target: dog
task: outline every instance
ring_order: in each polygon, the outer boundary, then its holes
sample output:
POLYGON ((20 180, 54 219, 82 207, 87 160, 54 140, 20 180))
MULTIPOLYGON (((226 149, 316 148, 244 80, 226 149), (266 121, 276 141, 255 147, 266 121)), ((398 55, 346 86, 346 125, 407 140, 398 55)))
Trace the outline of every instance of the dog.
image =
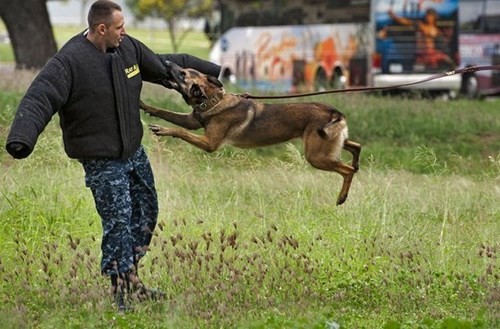
POLYGON ((151 106, 141 102, 139 107, 151 116, 160 118, 183 128, 168 128, 153 124, 148 127, 156 136, 169 136, 179 138, 207 152, 214 152, 225 143, 241 148, 255 148, 285 142, 295 138, 303 138, 305 159, 316 169, 338 172, 343 178, 343 183, 337 199, 337 205, 343 204, 347 198, 354 174, 358 171, 361 145, 348 139, 348 128, 345 114, 328 105, 314 102, 305 103, 265 104, 241 95, 226 93, 221 82, 215 77, 205 75, 194 69, 184 69, 171 62, 166 62, 167 70, 171 72, 169 78, 161 83, 180 93, 186 103, 194 110, 189 114, 176 113, 151 106), (352 161, 350 165, 342 162, 339 157, 343 148, 352 154, 352 161), (204 129, 204 134, 200 135, 189 132, 189 130, 204 129))

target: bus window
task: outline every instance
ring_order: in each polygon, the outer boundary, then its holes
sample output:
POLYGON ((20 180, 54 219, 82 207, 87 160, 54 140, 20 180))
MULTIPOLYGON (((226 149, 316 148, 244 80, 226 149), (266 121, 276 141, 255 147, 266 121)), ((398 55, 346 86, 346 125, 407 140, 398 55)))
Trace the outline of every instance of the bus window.
POLYGON ((460 23, 460 29, 462 33, 500 33, 500 0, 461 0, 460 3, 459 19, 460 23))

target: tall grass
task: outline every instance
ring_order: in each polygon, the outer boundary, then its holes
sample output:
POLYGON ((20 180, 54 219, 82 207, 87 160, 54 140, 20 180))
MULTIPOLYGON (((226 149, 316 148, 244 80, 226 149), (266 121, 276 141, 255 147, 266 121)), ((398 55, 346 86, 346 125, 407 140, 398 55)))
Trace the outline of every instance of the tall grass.
MULTIPOLYGON (((495 328, 500 322, 500 294, 498 262, 500 223, 500 158, 498 102, 464 101, 445 102, 357 95, 337 97, 322 97, 317 100, 334 104, 349 117, 351 138, 363 144, 361 167, 346 203, 338 208, 334 204, 342 181, 339 175, 312 169, 303 161, 301 143, 295 142, 263 149, 243 150, 228 147, 209 155, 177 139, 157 138, 146 131, 144 141, 155 172, 161 212, 151 249, 139 270, 145 282, 166 292, 164 301, 135 303, 135 311, 119 316, 108 293, 108 283, 99 273, 100 223, 89 191, 84 187, 83 172, 78 162, 67 159, 63 151, 57 120, 51 122, 40 138, 34 153, 28 159, 16 161, 0 150, 0 216, 4 225, 0 230, 0 318, 3 328, 123 327, 156 328, 388 328, 495 328)), ((142 98, 151 103, 180 111, 187 110, 179 95, 147 85, 142 98)), ((1 91, 0 142, 3 146, 11 119, 19 101, 20 93, 1 91)), ((143 115, 144 123, 165 123, 143 115)))

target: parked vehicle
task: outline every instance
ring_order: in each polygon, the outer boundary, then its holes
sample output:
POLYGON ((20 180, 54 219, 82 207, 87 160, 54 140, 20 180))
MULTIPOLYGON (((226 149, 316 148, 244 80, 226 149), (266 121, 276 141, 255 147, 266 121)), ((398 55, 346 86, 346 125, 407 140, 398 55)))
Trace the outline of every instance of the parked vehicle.
MULTIPOLYGON (((485 0, 481 1, 467 0, 461 0, 460 7, 460 33, 459 37, 460 47, 461 66, 466 67, 480 65, 500 65, 500 0, 485 0)), ((461 93, 469 97, 480 97, 490 95, 500 95, 500 71, 484 71, 466 74, 462 77, 461 84, 461 93)))
MULTIPOLYGON (((216 13, 217 21, 207 25, 207 32, 215 41, 209 58, 222 66, 222 78, 246 88, 274 91, 291 92, 366 86, 383 87, 417 81, 439 72, 449 71, 469 65, 496 64, 498 60, 500 0, 386 0, 300 1, 251 1, 219 0, 216 13), (467 8, 472 5, 475 10, 467 10, 466 14, 459 14, 462 7, 467 8)), ((449 93, 455 95, 460 93, 470 98, 495 93, 499 85, 498 71, 482 71, 460 75, 454 75, 405 88, 449 93)))

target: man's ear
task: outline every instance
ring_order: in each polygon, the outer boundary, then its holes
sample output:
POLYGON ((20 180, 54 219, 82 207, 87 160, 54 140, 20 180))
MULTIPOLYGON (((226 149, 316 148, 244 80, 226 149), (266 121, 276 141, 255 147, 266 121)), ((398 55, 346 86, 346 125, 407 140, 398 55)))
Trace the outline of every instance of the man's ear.
POLYGON ((207 80, 211 83, 220 88, 224 87, 223 86, 222 82, 215 77, 213 76, 208 75, 210 76, 207 76, 207 80))
POLYGON ((106 31, 106 25, 103 23, 102 23, 98 25, 96 29, 97 33, 101 35, 104 35, 106 31))

